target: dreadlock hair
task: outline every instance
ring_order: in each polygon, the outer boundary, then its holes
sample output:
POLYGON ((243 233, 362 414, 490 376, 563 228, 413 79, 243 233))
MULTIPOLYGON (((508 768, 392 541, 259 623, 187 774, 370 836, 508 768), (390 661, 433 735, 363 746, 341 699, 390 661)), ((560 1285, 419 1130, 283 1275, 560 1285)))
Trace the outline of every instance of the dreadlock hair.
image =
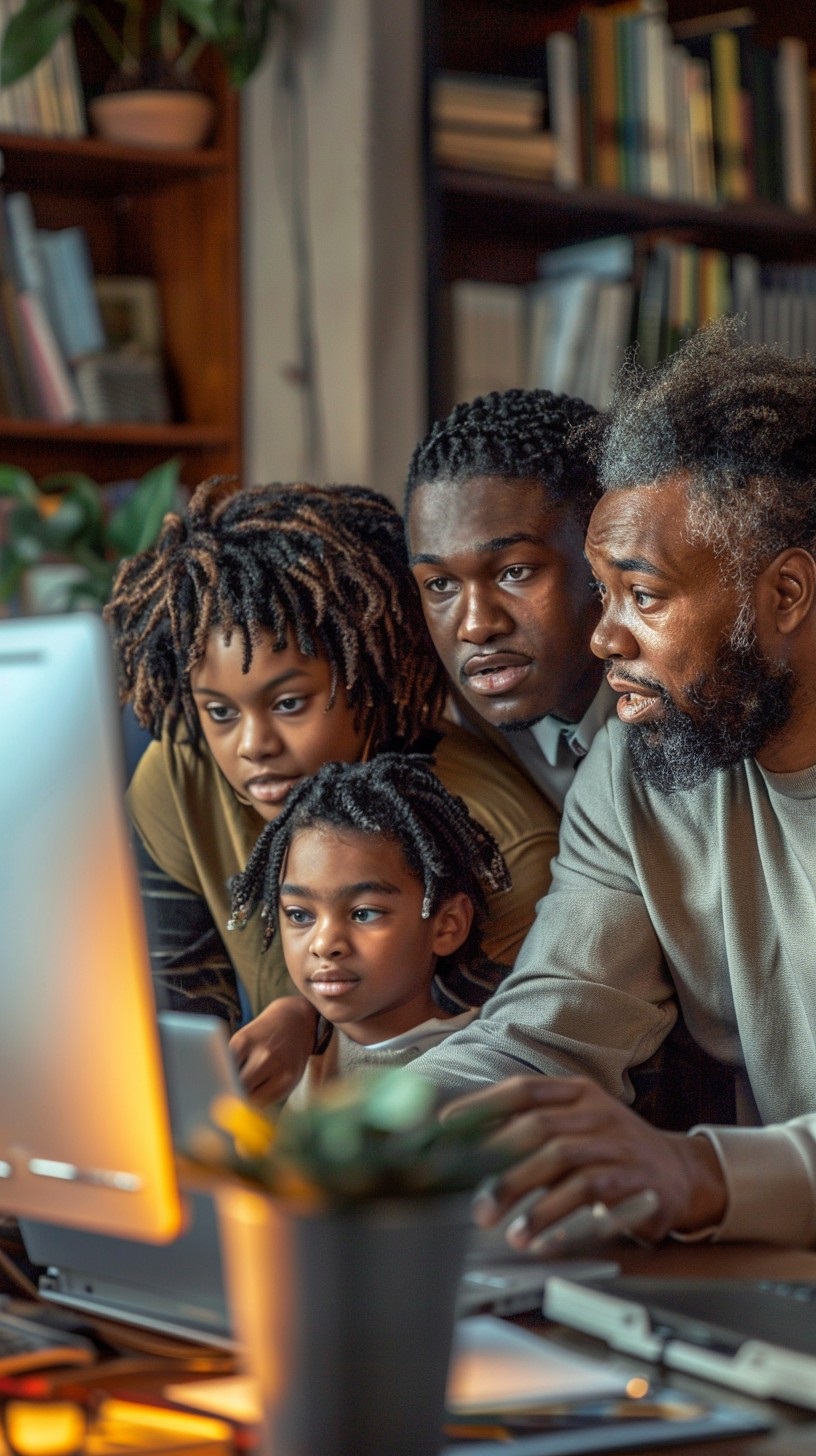
POLYGON ((327 763, 290 793, 279 817, 265 826, 245 868, 232 882, 232 914, 228 929, 241 929, 258 906, 265 921, 264 944, 269 945, 277 931, 280 881, 288 850, 297 832, 318 826, 386 838, 399 845, 407 866, 423 886, 422 918, 430 918, 450 896, 463 891, 473 904, 474 918, 466 940, 456 953, 439 959, 434 980, 434 997, 443 1009, 455 1012, 483 1004, 510 969, 489 959, 481 947, 487 911, 487 894, 510 888, 510 875, 494 837, 471 816, 464 801, 447 790, 433 772, 430 756, 383 753, 366 762, 353 764, 327 763))
POLYGON ((331 703, 341 683, 354 716, 368 728, 371 750, 413 747, 442 714, 447 680, 428 637, 415 584, 408 570, 400 513, 383 495, 355 486, 272 485, 242 489, 234 478, 214 477, 199 485, 183 514, 167 514, 157 544, 121 564, 105 614, 114 631, 121 701, 131 701, 137 721, 159 738, 164 728, 174 735, 182 719, 193 746, 200 746, 201 730, 190 686, 190 671, 203 656, 211 633, 218 628, 228 642, 236 632, 243 638, 243 669, 248 671, 260 632, 269 632, 278 651, 291 639, 304 656, 325 656, 331 668, 331 703))
POLYGON ((445 420, 436 422, 428 436, 415 448, 409 467, 404 504, 406 520, 413 493, 423 484, 439 481, 463 486, 476 477, 495 476, 514 481, 534 480, 552 503, 574 509, 585 526, 598 495, 597 474, 577 429, 597 415, 595 408, 579 399, 545 390, 511 389, 502 393, 494 391, 469 402, 457 404, 445 420))
POLYGON ((776 347, 747 345, 740 319, 722 318, 694 335, 670 358, 646 374, 629 358, 618 378, 609 414, 588 428, 588 446, 597 457, 603 490, 615 490, 685 475, 691 506, 689 521, 692 538, 710 545, 720 557, 724 575, 735 582, 746 600, 757 574, 782 550, 793 545, 816 550, 816 361, 809 357, 790 359, 776 347))

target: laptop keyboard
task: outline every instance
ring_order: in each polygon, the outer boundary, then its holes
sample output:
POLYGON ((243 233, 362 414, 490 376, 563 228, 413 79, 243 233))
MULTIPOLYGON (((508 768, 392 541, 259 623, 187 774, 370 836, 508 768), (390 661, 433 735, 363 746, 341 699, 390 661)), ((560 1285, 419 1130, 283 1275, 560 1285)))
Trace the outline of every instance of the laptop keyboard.
POLYGON ((93 1363, 98 1356, 94 1346, 87 1340, 44 1323, 39 1323, 27 1317, 19 1317, 0 1310, 0 1377, 27 1372, 32 1370, 69 1365, 85 1365, 93 1363))

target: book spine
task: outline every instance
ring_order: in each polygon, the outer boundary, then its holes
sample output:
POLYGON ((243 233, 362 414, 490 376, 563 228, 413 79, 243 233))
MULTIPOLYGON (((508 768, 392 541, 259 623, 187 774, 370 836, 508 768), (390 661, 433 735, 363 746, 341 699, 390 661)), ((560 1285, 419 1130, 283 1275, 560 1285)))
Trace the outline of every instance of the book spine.
POLYGON ((546 39, 546 58, 550 113, 550 127, 555 144, 553 175, 555 184, 562 189, 573 189, 582 182, 578 63, 578 45, 575 36, 562 32, 553 32, 546 39))
POLYGON ((778 97, 781 122, 781 136, 785 201, 792 210, 803 213, 813 208, 813 184, 810 139, 809 97, 807 63, 807 48, 803 40, 787 36, 779 41, 777 69, 778 97))
POLYGON ((29 351, 45 418, 52 422, 71 423, 81 416, 80 402, 47 315, 36 293, 24 291, 19 293, 17 300, 24 340, 29 351))

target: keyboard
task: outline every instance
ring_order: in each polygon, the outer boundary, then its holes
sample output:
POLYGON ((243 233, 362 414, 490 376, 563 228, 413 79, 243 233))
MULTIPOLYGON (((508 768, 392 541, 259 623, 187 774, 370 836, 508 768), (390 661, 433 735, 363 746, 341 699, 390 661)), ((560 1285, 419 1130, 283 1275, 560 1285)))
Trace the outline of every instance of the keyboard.
POLYGON ((96 1349, 91 1342, 80 1336, 25 1316, 18 1316, 0 1309, 0 1377, 53 1367, 91 1364, 98 1358, 96 1349))

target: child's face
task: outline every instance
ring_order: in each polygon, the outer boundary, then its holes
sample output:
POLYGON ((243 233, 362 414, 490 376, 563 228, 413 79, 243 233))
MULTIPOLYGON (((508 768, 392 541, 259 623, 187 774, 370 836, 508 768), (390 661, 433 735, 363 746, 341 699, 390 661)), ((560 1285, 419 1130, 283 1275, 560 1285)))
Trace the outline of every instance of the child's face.
POLYGON ((465 941, 472 919, 472 904, 465 894, 454 895, 428 920, 421 919, 422 883, 410 872, 398 843, 379 835, 367 835, 320 826, 296 832, 290 845, 280 886, 279 925, 286 965, 293 981, 319 1012, 361 1044, 371 1044, 403 1033, 439 1013, 431 997, 431 980, 438 955, 451 954, 465 941))
POLYGON ((211 633, 204 656, 191 672, 190 682, 204 737, 218 767, 241 801, 252 805, 264 821, 272 821, 280 814, 289 791, 328 761, 355 762, 362 757, 366 733, 355 726, 342 686, 338 686, 334 703, 330 708, 331 670, 326 659, 306 657, 290 642, 282 651, 274 651, 270 634, 262 634, 254 647, 249 672, 242 672, 243 636, 236 632, 228 646, 219 629, 211 633))

